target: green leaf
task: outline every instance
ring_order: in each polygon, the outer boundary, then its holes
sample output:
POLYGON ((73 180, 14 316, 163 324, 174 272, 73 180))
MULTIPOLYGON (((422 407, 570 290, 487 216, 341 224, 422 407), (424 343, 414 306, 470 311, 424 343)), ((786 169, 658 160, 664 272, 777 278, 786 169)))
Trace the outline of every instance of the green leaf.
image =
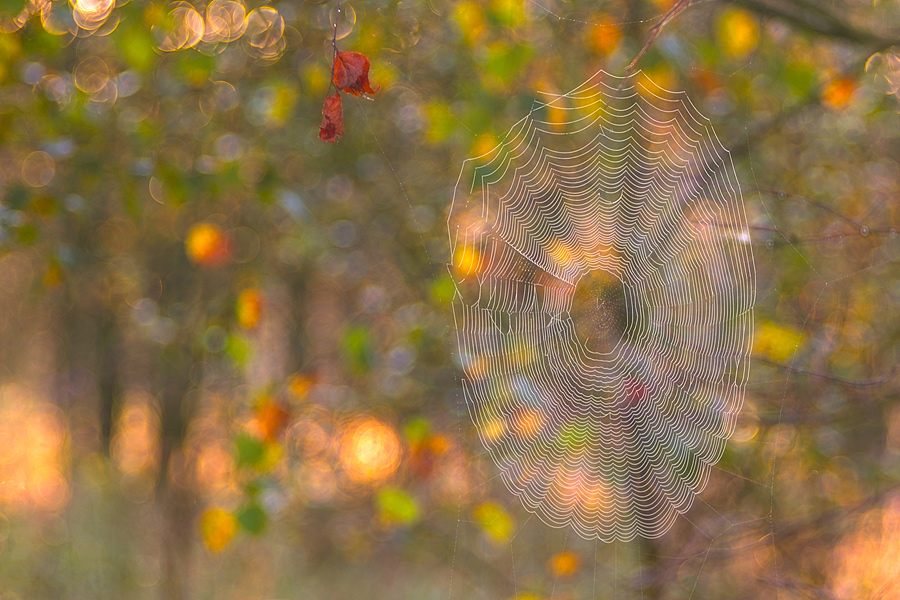
POLYGON ((496 43, 489 47, 487 60, 484 66, 487 72, 504 82, 510 82, 517 76, 528 63, 532 54, 532 49, 528 46, 518 44, 510 46, 503 43, 496 43))
POLYGON ((355 374, 364 374, 371 370, 374 360, 374 351, 370 330, 362 326, 352 326, 346 330, 341 343, 342 351, 345 363, 351 372, 355 374))
POLYGON ((28 223, 16 229, 16 237, 19 243, 26 245, 33 245, 37 240, 39 236, 38 229, 32 224, 28 223))
POLYGON ((228 355, 232 360, 236 366, 242 367, 246 364, 250 357, 252 352, 250 345, 245 339, 239 336, 232 335, 228 337, 226 344, 226 351, 228 355))
POLYGON ((783 74, 784 80, 788 85, 791 93, 800 98, 804 98, 809 95, 818 78, 818 74, 814 67, 810 65, 799 63, 794 63, 786 66, 783 74))
POLYGON ((431 287, 431 294, 434 299, 441 303, 449 303, 452 299, 456 288, 452 279, 448 274, 444 274, 444 275, 435 280, 431 287))
POLYGON ((407 423, 405 427, 405 433, 409 442, 414 445, 422 443, 427 439, 431 432, 431 422, 424 418, 417 418, 407 423))
POLYGON ((250 466, 255 466, 260 464, 265 456, 266 451, 264 442, 246 433, 240 433, 235 440, 235 445, 237 456, 237 467, 250 466))
POLYGON ((154 50, 154 46, 153 39, 146 27, 135 26, 125 29, 120 33, 121 43, 119 47, 126 62, 135 69, 146 72, 152 68, 157 56, 154 50))
POLYGON ((237 519, 242 528, 252 534, 259 534, 264 530, 268 518, 266 513, 262 507, 256 504, 248 504, 241 509, 237 515, 237 519))
POLYGON ((388 523, 404 524, 410 524, 419 519, 420 511, 417 501, 405 491, 398 488, 384 488, 377 493, 376 501, 381 518, 388 523))

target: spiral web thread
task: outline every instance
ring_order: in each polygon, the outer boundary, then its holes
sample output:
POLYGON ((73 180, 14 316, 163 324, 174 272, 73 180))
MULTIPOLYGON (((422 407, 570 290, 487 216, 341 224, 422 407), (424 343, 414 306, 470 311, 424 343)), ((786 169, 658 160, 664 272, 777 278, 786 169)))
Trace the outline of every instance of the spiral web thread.
POLYGON ((742 198, 731 158, 706 120, 684 94, 662 90, 640 72, 620 79, 602 71, 571 92, 537 103, 490 154, 464 162, 448 219, 452 262, 449 269, 457 287, 453 307, 467 405, 480 437, 509 488, 527 508, 551 526, 571 525, 580 536, 609 542, 662 536, 704 487, 735 426, 744 395, 752 335, 755 276, 742 198))

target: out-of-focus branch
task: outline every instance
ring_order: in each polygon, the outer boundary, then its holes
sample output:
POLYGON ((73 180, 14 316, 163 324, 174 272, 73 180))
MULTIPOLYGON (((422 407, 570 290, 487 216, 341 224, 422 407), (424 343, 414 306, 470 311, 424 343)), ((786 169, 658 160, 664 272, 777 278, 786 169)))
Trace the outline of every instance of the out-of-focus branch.
POLYGON ((759 362, 784 369, 790 372, 804 374, 852 387, 876 387, 884 384, 891 380, 900 370, 900 366, 895 367, 885 374, 878 377, 867 379, 851 379, 838 376, 828 373, 800 367, 772 360, 762 356, 754 355, 750 357, 759 362))
POLYGON ((804 0, 792 0, 788 2, 771 3, 766 0, 727 0, 731 3, 764 15, 774 17, 802 30, 821 35, 843 39, 868 47, 875 51, 881 51, 895 45, 900 45, 900 39, 884 37, 874 32, 853 27, 844 20, 821 7, 808 3, 804 0))

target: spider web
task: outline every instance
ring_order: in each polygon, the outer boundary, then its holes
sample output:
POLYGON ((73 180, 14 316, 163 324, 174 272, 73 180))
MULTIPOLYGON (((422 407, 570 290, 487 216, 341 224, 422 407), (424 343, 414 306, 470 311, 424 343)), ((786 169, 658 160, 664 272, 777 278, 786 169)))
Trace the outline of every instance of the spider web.
MULTIPOLYGON (((460 491, 450 560, 444 573, 441 598, 630 598, 827 597, 832 586, 831 561, 841 556, 841 538, 862 511, 878 506, 887 494, 879 489, 859 502, 845 497, 832 509, 836 476, 859 477, 839 452, 864 461, 866 452, 840 440, 839 430, 851 430, 877 448, 881 429, 852 406, 885 408, 896 355, 889 328, 874 338, 853 325, 849 352, 835 341, 844 323, 856 319, 846 302, 860 290, 888 307, 900 252, 887 197, 896 164, 880 155, 885 145, 873 146, 859 158, 870 165, 822 183, 823 168, 780 141, 788 133, 779 126, 803 116, 791 109, 769 121, 747 111, 742 127, 736 117, 726 135, 746 185, 739 187, 731 157, 686 96, 660 89, 639 72, 623 82, 602 72, 566 95, 549 95, 512 128, 495 152, 466 161, 456 184, 450 217, 451 274, 457 293, 453 310, 465 396, 447 393, 458 406, 460 440, 477 432, 484 455, 470 454, 464 466, 474 486, 460 491), (625 436, 649 422, 646 406, 662 395, 651 376, 682 369, 685 377, 715 374, 736 388, 710 403, 709 421, 688 422, 683 431, 718 432, 702 461, 651 462, 680 441, 670 428, 648 442, 625 436), (639 302, 635 274, 652 272, 653 245, 682 272, 661 270, 658 300, 687 299, 684 303, 669 301, 670 310, 708 325, 704 331, 673 328, 647 332, 653 319, 669 316, 657 305, 654 313, 639 302), (582 375, 567 366, 614 360, 618 356, 638 357, 617 383, 609 370, 595 383, 589 394, 613 404, 606 414, 595 401, 576 411, 577 395, 564 396, 546 382, 582 375), (686 502, 654 505, 632 493, 640 459, 654 476, 667 466, 686 487, 686 502), (757 342, 786 323, 783 358, 771 359, 763 344, 749 357, 751 336, 757 342), (608 433, 615 416, 622 435, 608 438, 613 448, 590 446, 605 430, 585 425, 595 409, 608 433), (850 181, 873 196, 858 207, 842 202, 850 181), (639 358, 646 348, 670 353, 669 371, 639 358), (693 339, 719 350, 722 363, 680 344, 693 339), (664 172, 695 193, 665 196, 664 172), (778 125, 779 140, 773 145, 757 135, 778 125), (515 485, 544 473, 547 487, 515 485), (530 195, 534 202, 508 210, 517 194, 530 195), (543 380, 524 377, 530 365, 541 365, 543 380), (663 126, 673 128, 666 152, 660 152, 663 126), (858 355, 863 339, 875 342, 868 358, 858 355), (648 345, 653 333, 676 346, 648 345), (547 406, 557 409, 557 421, 544 421, 547 406), (588 215, 590 191, 596 192, 593 221, 588 215), (478 514, 485 500, 502 510, 478 514), (534 438, 552 426, 542 448, 534 438), (640 453, 655 442, 662 454, 640 453), (620 459, 603 469, 602 455, 620 459), (806 197, 815 190, 824 190, 821 200, 806 197), (543 456, 530 448, 560 450, 543 456), (611 502, 596 501, 612 489, 611 502), (627 129, 629 117, 642 125, 627 129), (544 230, 544 244, 532 240, 544 230), (750 377, 748 357, 757 363, 750 377), (601 474, 614 483, 604 489, 601 474)), ((802 140, 816 145, 821 164, 843 160, 834 145, 853 143, 860 134, 858 120, 819 115, 803 123, 823 130, 802 140)), ((432 173, 406 177, 390 166, 411 211, 417 182, 426 196, 434 189, 432 173)), ((591 24, 547 5, 531 2, 560 23, 591 24)), ((720 78, 742 77, 755 70, 752 56, 737 72, 713 73, 720 78)), ((661 37, 657 46, 676 55, 680 48, 661 37)), ((712 436, 685 437, 694 449, 712 436)), ((407 78, 413 89, 434 102, 436 98, 407 78)), ((443 107, 465 128, 450 104, 443 107)), ((847 582, 862 576, 851 569, 847 582)))
POLYGON ((754 268, 740 190, 731 160, 708 123, 685 95, 661 89, 641 73, 618 79, 602 71, 571 92, 535 105, 490 155, 465 162, 449 218, 452 272, 457 288, 454 311, 466 400, 474 423, 508 487, 528 509, 552 526, 571 526, 579 536, 609 541, 659 537, 665 534, 703 488, 732 431, 744 396, 753 326, 754 268))

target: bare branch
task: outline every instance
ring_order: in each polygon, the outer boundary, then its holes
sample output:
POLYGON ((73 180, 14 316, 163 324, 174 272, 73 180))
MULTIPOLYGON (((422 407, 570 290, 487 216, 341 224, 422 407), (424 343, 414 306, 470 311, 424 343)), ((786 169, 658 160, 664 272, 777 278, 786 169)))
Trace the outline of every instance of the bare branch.
POLYGON ((789 2, 771 3, 764 0, 727 0, 733 4, 743 7, 763 15, 774 17, 800 29, 813 33, 847 40, 875 51, 884 50, 892 46, 900 44, 900 39, 892 38, 886 38, 872 31, 857 29, 838 16, 829 12, 822 7, 800 0, 793 0, 789 2))
POLYGON ((657 38, 663 28, 679 14, 689 6, 692 0, 678 0, 672 7, 651 30, 648 38, 644 45, 633 60, 625 69, 625 75, 631 74, 640 60, 650 48, 657 38))
POLYGON ((869 387, 875 387, 883 385, 892 379, 900 370, 900 365, 896 366, 887 373, 878 377, 867 379, 851 379, 838 376, 829 373, 803 368, 773 360, 759 355, 752 355, 751 358, 759 362, 784 369, 790 372, 804 374, 850 387, 864 388, 869 387))

